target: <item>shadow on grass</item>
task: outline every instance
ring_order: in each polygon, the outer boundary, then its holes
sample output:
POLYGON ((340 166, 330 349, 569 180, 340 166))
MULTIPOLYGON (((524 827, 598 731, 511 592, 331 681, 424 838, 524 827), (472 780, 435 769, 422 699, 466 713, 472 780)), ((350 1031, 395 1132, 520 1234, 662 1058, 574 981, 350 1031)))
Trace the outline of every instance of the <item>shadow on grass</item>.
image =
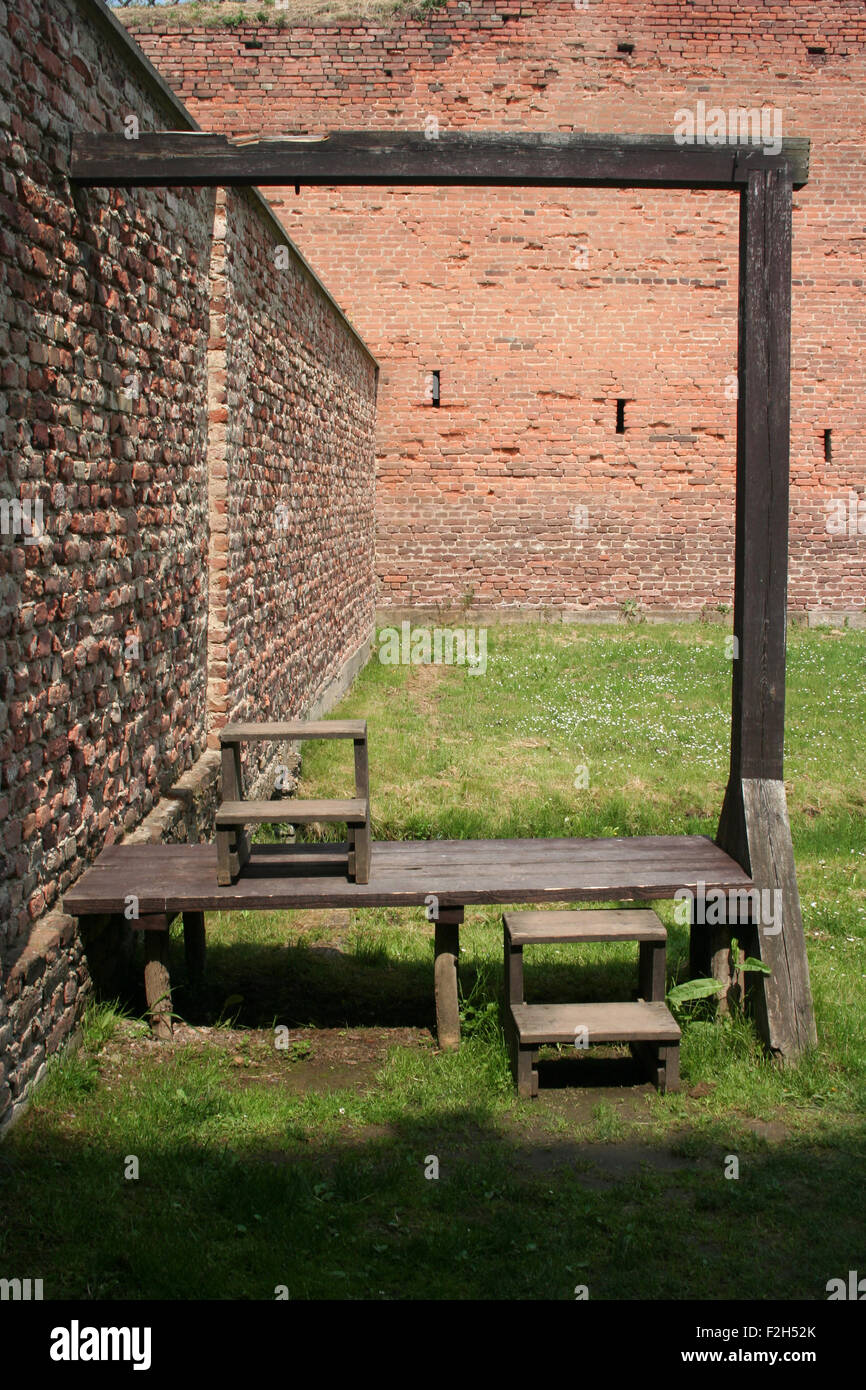
MULTIPOLYGON (((432 942, 427 960, 398 960, 383 946, 372 955, 307 943, 274 944, 208 942, 206 978, 196 990, 186 975, 182 942, 176 935, 172 938, 169 964, 174 1012, 190 1024, 203 1025, 230 1018, 240 1027, 269 1027, 278 1022, 293 1027, 405 1026, 435 1029, 432 942)), ((549 964, 526 967, 527 997, 534 1002, 628 999, 636 996, 636 966, 623 961, 596 965, 549 964)), ((462 996, 476 1005, 502 1001, 502 971, 483 962, 461 961, 459 976, 462 996)), ((143 986, 143 959, 141 946, 120 994, 123 1003, 141 1017, 147 1012, 143 986)))
POLYGON ((3 1274, 44 1278, 46 1298, 271 1299, 282 1285, 293 1299, 573 1299, 576 1285, 587 1285, 592 1299, 825 1299, 826 1281, 857 1267, 865 1234, 858 1165, 852 1155, 785 1144, 741 1153, 739 1181, 724 1180, 725 1134, 691 1136, 687 1149, 594 1145, 514 1134, 481 1107, 443 1105, 325 1139, 296 1122, 250 1145, 241 1122, 244 1093, 197 1095, 187 1081, 185 1106, 203 1137, 170 1143, 171 1123, 145 1137, 125 1110, 107 1144, 77 1143, 51 1126, 51 1115, 33 1116, 0 1148, 0 1202, 7 1210, 0 1250, 3 1274), (218 1119, 238 1129, 230 1144, 205 1141, 204 1130, 218 1119), (139 1158, 139 1180, 123 1179, 129 1154, 139 1158), (618 1154, 618 1164, 607 1165, 606 1151, 618 1154), (435 1157, 439 1177, 426 1177, 435 1157))

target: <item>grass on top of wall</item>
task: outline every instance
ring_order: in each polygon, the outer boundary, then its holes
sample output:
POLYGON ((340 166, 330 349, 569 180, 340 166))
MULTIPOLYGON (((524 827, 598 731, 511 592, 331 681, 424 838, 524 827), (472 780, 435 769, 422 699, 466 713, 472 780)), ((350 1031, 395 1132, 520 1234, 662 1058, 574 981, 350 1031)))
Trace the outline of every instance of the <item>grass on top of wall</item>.
POLYGON ((444 7, 446 0, 182 0, 178 3, 136 4, 108 1, 121 21, 136 28, 149 27, 164 29, 174 24, 224 28, 265 25, 279 28, 302 26, 336 24, 347 21, 380 25, 392 18, 409 16, 422 17, 444 7))
MULTIPOLYGON (((53 1062, 29 1112, 0 1147, 0 1276, 44 1278, 46 1298, 273 1298, 281 1285, 295 1298, 569 1298, 585 1283, 591 1298, 825 1299, 827 1281, 859 1267, 866 1231, 860 1180, 866 1136, 866 829, 864 823, 866 633, 794 630, 790 635, 787 780, 819 1034, 819 1046, 796 1065, 779 1070, 763 1054, 750 1019, 717 1019, 705 1005, 683 1015, 682 1091, 663 1097, 639 1081, 623 1048, 593 1049, 588 1057, 548 1054, 538 1101, 515 1099, 499 1023, 502 939, 499 908, 469 908, 461 940, 463 1043, 457 1054, 438 1054, 432 1030, 432 926, 420 910, 209 915, 207 982, 199 995, 187 988, 179 930, 171 944, 177 1036, 171 1046, 152 1042, 143 1023, 104 1004, 89 1012, 82 1049, 53 1062)), ((379 836, 714 832, 727 770, 730 675, 723 629, 713 626, 570 627, 537 625, 490 627, 485 675, 457 667, 387 666, 375 655, 335 715, 368 718, 374 823, 379 836)), ((636 971, 632 948, 548 946, 526 957, 530 999, 627 998, 636 971)), ((345 792, 351 758, 338 742, 305 746, 302 795, 345 792)), ((687 936, 662 902, 655 906, 669 926, 669 980, 685 972, 687 936)))

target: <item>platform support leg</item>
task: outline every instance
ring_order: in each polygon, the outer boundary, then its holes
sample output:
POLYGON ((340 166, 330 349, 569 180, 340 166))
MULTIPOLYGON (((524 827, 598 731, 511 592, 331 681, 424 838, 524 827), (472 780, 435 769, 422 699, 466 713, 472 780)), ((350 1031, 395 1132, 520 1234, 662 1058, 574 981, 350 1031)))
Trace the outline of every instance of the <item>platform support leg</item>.
POLYGON ((538 1096, 538 1073, 533 1064, 534 1053, 531 1047, 521 1046, 515 1029, 509 1039, 509 1047, 511 1055, 512 1072, 519 1097, 525 1099, 532 1099, 538 1096))
POLYGON ((680 1083, 679 1068, 679 1043, 661 1044, 645 1041, 631 1041, 630 1046, 631 1052, 646 1079, 661 1093, 678 1091, 680 1083))
POLYGON ((508 932, 504 931, 504 1010, 507 1019, 510 1015, 511 1004, 521 1004, 525 1003, 524 990, 523 949, 522 945, 514 946, 511 941, 508 932))
POLYGON ((186 966, 190 985, 193 989, 199 988, 203 982, 206 952, 206 942, 204 913, 199 911, 185 911, 182 915, 186 966))
POLYGON ((663 1002, 665 998, 666 974, 666 943, 662 941, 644 941, 639 944, 639 995, 647 1002, 663 1002))
POLYGON ((679 1043, 659 1047, 660 1077, 659 1091, 673 1093, 678 1092, 680 1088, 679 1061, 679 1043))
POLYGON ((172 1035, 171 1008, 171 987, 168 966, 169 930, 165 929, 144 929, 145 966, 145 991, 151 1028, 156 1039, 169 1040, 172 1035))
MULTIPOLYGON (((249 838, 245 827, 241 825, 216 832, 218 863, 218 883, 222 886, 228 886, 235 880, 250 857, 249 838)), ((221 788, 223 801, 242 801, 242 776, 240 746, 232 743, 221 748, 221 788)))
POLYGON ((370 873, 371 843, 370 823, 369 819, 362 825, 358 825, 355 829, 354 858, 354 881, 360 884, 365 884, 369 882, 370 873))
POLYGON ((459 948, 459 928, 464 919, 464 907, 458 906, 440 908, 438 918, 435 922, 435 951, 434 974, 436 1018, 438 1043, 441 1050, 457 1050, 460 1040, 460 1030, 457 967, 459 948))
POLYGON ((371 834, 369 788, 368 748, 365 734, 364 738, 354 739, 354 752, 356 797, 364 800, 366 805, 365 823, 354 828, 354 867, 349 876, 359 883, 365 884, 369 882, 371 852, 371 834))

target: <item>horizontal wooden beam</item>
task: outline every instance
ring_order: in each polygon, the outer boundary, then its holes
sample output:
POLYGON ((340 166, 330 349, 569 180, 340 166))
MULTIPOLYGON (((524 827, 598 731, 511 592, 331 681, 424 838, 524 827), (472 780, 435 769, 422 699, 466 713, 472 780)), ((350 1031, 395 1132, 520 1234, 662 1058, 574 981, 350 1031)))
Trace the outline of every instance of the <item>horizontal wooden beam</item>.
POLYGON ((760 145, 740 143, 730 145, 678 144, 673 136, 536 133, 443 132, 430 139, 424 131, 342 131, 320 136, 297 136, 251 141, 231 140, 222 135, 187 132, 144 133, 132 141, 121 135, 79 133, 73 136, 71 174, 73 183, 92 186, 374 185, 639 186, 703 189, 743 187, 754 170, 786 168, 795 188, 808 179, 809 140, 800 138, 783 140, 779 153, 769 153, 760 145))

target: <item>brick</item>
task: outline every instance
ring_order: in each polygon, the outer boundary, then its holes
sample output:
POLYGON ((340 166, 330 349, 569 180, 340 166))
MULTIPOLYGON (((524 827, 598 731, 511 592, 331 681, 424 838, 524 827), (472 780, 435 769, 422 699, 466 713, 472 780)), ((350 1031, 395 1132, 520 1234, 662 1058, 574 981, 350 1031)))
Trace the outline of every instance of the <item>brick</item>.
MULTIPOLYGON (((735 404, 724 392, 736 364, 736 199, 733 195, 591 190, 303 189, 269 190, 297 242, 383 363, 378 426, 377 569, 382 607, 432 607, 457 603, 472 589, 492 608, 586 608, 599 613, 638 593, 643 607, 691 613, 732 600, 735 404), (442 406, 435 411, 424 398, 426 372, 442 371, 442 406), (662 546, 673 535, 688 536, 674 570, 664 567, 662 546), (615 435, 616 399, 628 398, 626 435, 615 435), (690 435, 699 434, 688 454, 660 435, 690 435), (520 441, 521 470, 508 465, 503 446, 520 441), (588 530, 574 529, 574 508, 588 508, 588 530), (529 536, 544 549, 546 564, 533 563, 529 536), (584 270, 574 260, 581 246, 588 252, 584 270)), ((238 63, 238 33, 185 25, 183 43, 171 8, 135 30, 136 38, 207 129, 281 134, 287 129, 423 128, 433 114, 442 128, 673 131, 677 109, 695 104, 779 107, 787 132, 812 137, 812 179, 795 197, 790 606, 794 610, 865 611, 866 545, 826 532, 826 505, 854 490, 862 500, 866 466, 866 405, 852 387, 862 355, 860 230, 866 185, 866 160, 851 140, 850 103, 838 100, 840 80, 863 102, 866 11, 852 0, 683 5, 664 0, 610 0, 578 10, 567 0, 526 0, 517 7, 492 0, 453 1, 421 18, 407 8, 369 25, 356 21, 266 29, 268 45, 253 62, 238 63), (823 429, 833 428, 833 462, 823 459, 823 429), (636 43, 632 56, 616 54, 624 37, 636 43), (815 43, 827 47, 826 59, 808 56, 815 43)))
MULTIPOLYGON (((205 751, 211 718, 302 714, 368 632, 373 619, 374 364, 324 289, 312 281, 293 252, 286 272, 276 272, 272 247, 287 238, 260 201, 238 190, 220 200, 210 190, 70 190, 64 175, 72 129, 119 129, 132 109, 147 130, 177 125, 131 55, 106 36, 90 5, 74 0, 19 0, 0 39, 0 118, 7 144, 0 208, 0 433, 10 465, 3 497, 20 481, 22 498, 43 506, 45 539, 1 548, 7 583, 0 585, 0 662, 8 680, 0 715, 0 957, 7 966, 0 999, 5 1074, 16 1097, 41 1075, 44 1054, 65 1040, 91 987, 74 920, 51 906, 101 849, 128 832, 193 842, 209 836, 218 785, 218 759, 205 751), (224 581, 214 664, 208 656, 208 599, 224 581), (223 551, 209 544, 210 505, 218 516, 223 551), (190 790, 183 799, 159 798, 172 781, 190 790), (70 57, 70 5, 75 11, 75 54, 70 57), (279 502, 286 502, 286 526, 274 523, 279 502), (125 649, 132 635, 140 641, 135 657, 125 649)), ((0 1114, 10 1106, 0 1087, 0 1114)))

